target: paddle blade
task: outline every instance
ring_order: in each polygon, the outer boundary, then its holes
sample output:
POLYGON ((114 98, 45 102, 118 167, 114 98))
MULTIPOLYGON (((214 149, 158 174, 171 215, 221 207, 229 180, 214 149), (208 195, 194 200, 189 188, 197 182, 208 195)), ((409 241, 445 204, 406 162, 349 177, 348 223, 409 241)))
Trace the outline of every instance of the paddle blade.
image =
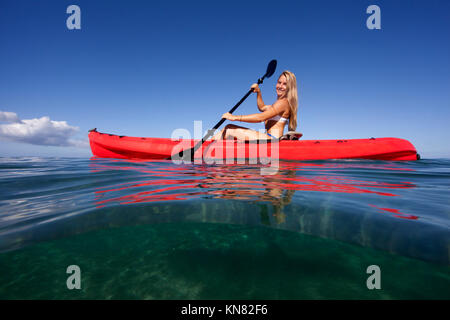
POLYGON ((264 77, 265 78, 267 78, 271 77, 274 73, 276 69, 277 64, 277 60, 273 60, 269 62, 266 73, 264 77))

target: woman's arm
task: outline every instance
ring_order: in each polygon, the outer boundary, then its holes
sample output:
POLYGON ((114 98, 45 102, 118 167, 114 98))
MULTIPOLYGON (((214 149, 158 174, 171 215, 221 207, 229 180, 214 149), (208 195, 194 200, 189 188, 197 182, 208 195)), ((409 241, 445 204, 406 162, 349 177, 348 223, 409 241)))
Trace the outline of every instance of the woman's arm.
POLYGON ((253 90, 257 95, 257 104, 258 108, 262 113, 268 107, 266 106, 265 106, 259 86, 256 83, 251 86, 251 87, 253 90))
POLYGON ((272 106, 268 106, 264 112, 255 114, 245 115, 233 115, 229 113, 226 113, 221 117, 232 121, 239 121, 253 123, 262 122, 267 120, 276 115, 282 113, 288 106, 288 102, 283 100, 275 102, 272 106))

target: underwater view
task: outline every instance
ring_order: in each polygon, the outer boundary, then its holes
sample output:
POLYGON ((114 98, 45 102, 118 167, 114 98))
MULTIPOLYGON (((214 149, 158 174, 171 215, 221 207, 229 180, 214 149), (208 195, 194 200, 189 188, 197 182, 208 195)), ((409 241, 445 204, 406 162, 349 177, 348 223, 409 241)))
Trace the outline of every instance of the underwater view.
POLYGON ((0 159, 0 299, 325 299, 450 299, 450 293, 450 188, 450 161, 445 159, 429 159, 411 162, 351 160, 280 162, 276 168, 260 164, 220 165, 192 164, 175 165, 169 161, 142 161, 102 159, 20 157, 0 159), (79 279, 72 283, 73 270, 77 270, 79 279))

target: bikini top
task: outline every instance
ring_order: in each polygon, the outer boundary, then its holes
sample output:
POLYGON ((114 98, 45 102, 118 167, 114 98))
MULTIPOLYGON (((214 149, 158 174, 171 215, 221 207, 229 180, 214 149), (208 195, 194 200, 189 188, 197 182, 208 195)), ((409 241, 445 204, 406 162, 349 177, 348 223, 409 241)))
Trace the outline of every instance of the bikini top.
POLYGON ((279 121, 283 123, 287 122, 288 120, 288 118, 285 118, 278 115, 277 115, 267 120, 279 121))
MULTIPOLYGON (((285 118, 278 115, 274 116, 268 119, 268 121, 270 120, 285 123, 287 122, 289 118, 285 118)), ((272 106, 271 106, 272 108, 274 107, 272 106)))

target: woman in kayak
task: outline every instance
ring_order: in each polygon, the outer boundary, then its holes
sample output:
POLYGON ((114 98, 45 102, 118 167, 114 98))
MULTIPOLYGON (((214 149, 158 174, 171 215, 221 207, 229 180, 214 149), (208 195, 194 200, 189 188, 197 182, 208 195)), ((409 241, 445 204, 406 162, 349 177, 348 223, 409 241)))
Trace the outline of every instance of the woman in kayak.
POLYGON ((214 140, 228 139, 249 140, 256 140, 279 139, 283 134, 285 124, 288 122, 288 131, 295 131, 297 124, 297 113, 298 103, 297 84, 295 75, 289 71, 284 71, 279 77, 276 85, 277 101, 272 105, 265 105, 258 84, 253 84, 251 87, 257 95, 257 105, 261 113, 246 115, 233 115, 229 113, 225 113, 222 117, 231 121, 236 121, 252 123, 265 122, 265 133, 232 124, 228 124, 224 129, 214 136, 214 140))

